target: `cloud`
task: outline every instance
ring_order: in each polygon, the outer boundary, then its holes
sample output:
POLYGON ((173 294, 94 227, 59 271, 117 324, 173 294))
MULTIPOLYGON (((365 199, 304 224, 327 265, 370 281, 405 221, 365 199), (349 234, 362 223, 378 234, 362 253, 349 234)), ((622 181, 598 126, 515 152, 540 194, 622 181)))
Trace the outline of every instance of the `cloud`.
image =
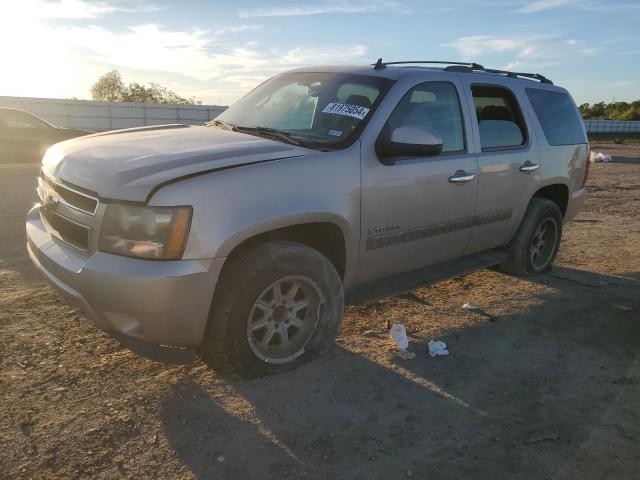
POLYGON ((520 13, 535 13, 560 8, 560 7, 571 6, 575 9, 583 11, 602 12, 607 12, 611 11, 615 12, 623 10, 636 10, 640 9, 639 3, 609 1, 604 3, 600 1, 586 0, 537 0, 514 11, 520 13))
POLYGON ((514 71, 518 70, 518 67, 523 63, 519 61, 515 61, 507 64, 503 67, 502 68, 503 70, 514 71))
POLYGON ((582 58, 596 56, 604 50, 601 46, 593 47, 585 44, 585 42, 559 36, 540 36, 504 37, 485 35, 481 36, 469 36, 461 37, 443 46, 455 49, 464 61, 476 61, 483 63, 482 59, 490 55, 494 59, 505 61, 505 70, 536 70, 563 63, 574 62, 582 58))
POLYGON ((156 11, 158 8, 152 5, 139 2, 90 1, 82 0, 20 0, 11 6, 14 14, 21 12, 28 13, 32 18, 51 19, 85 19, 94 18, 113 13, 120 12, 145 12, 156 11))
MULTIPOLYGON (((103 73, 113 68, 121 70, 126 81, 137 81, 143 83, 154 81, 169 85, 177 81, 179 86, 173 89, 183 95, 193 95, 205 101, 230 102, 272 75, 285 69, 321 63, 354 63, 362 60, 368 48, 360 44, 328 44, 277 48, 263 45, 252 35, 246 33, 259 31, 262 27, 258 25, 237 25, 210 30, 194 29, 186 30, 170 29, 151 23, 116 30, 85 22, 62 25, 15 14, 10 18, 0 18, 0 44, 9 45, 16 37, 22 40, 3 53, 3 74, 0 78, 0 93, 12 95, 78 96, 86 98, 91 84, 103 73), (22 35, 25 30, 39 33, 29 36, 22 35), (47 78, 43 83, 43 73, 47 78)), ((64 15, 98 15, 97 11, 74 11, 64 15)))
POLYGON ((634 80, 616 80, 614 81, 608 82, 607 85, 614 88, 621 88, 632 87, 638 84, 638 81, 634 80))
MULTIPOLYGON (((79 49, 94 60, 130 69, 170 72, 202 81, 221 79, 237 78, 239 72, 253 77, 257 72, 267 72, 314 63, 333 62, 342 62, 362 57, 366 52, 366 47, 361 45, 328 45, 321 48, 311 47, 298 47, 286 49, 259 49, 254 46, 241 45, 228 47, 225 39, 230 30, 208 31, 201 30, 185 31, 175 31, 165 30, 154 24, 147 24, 133 27, 121 32, 114 32, 98 26, 62 28, 58 32, 58 38, 69 48, 79 49)), ((240 27, 236 27, 235 31, 245 31, 240 27)))
POLYGON ((516 10, 516 12, 523 13, 534 13, 538 12, 557 8, 572 4, 577 2, 577 0, 538 0, 516 10))
POLYGON ((488 52, 519 52, 519 55, 526 55, 530 48, 526 44, 525 40, 518 38, 499 37, 484 35, 479 35, 475 36, 469 36, 461 37, 448 44, 443 45, 446 47, 453 47, 462 56, 464 60, 471 60, 488 52))
POLYGON ((389 11, 397 13, 406 13, 409 11, 396 1, 384 0, 354 1, 343 1, 333 0, 325 3, 287 5, 250 9, 240 10, 238 14, 240 18, 257 17, 290 16, 302 16, 317 15, 331 13, 345 13, 349 14, 362 13, 371 13, 383 11, 389 11))

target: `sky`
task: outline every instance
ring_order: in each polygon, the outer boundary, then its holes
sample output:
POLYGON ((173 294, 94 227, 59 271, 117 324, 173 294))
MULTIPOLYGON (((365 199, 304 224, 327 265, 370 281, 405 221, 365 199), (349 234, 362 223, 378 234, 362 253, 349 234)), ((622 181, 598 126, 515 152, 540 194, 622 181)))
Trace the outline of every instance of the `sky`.
POLYGON ((640 99, 640 0, 421 0, 276 0, 272 1, 118 0, 0 0, 0 95, 90 99, 90 86, 103 74, 112 69, 119 70, 125 82, 157 82, 186 97, 194 97, 206 104, 228 105, 273 74, 295 67, 323 64, 368 64, 381 57, 385 60, 443 60, 474 61, 488 67, 540 73, 569 90, 577 103, 604 101, 631 101, 640 99))

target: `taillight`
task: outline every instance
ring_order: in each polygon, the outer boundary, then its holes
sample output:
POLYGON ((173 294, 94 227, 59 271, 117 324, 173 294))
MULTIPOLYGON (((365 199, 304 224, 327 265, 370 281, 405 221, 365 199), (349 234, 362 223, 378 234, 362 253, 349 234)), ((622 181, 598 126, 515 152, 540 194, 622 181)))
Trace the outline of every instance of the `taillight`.
POLYGON ((581 187, 585 187, 588 177, 591 162, 590 159, 590 146, 591 145, 587 144, 586 152, 585 165, 585 170, 583 179, 581 187))

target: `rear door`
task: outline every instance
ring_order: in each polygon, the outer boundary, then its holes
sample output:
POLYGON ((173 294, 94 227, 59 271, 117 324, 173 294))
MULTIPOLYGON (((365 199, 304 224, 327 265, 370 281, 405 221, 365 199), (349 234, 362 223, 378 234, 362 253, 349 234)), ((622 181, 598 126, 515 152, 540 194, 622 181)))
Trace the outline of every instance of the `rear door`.
POLYGON ((461 100, 460 87, 457 75, 453 74, 444 81, 429 81, 400 87, 384 124, 373 128, 373 123, 362 138, 361 251, 358 274, 358 283, 438 263, 462 256, 471 233, 469 221, 473 214, 476 200, 477 174, 476 158, 469 150, 469 133, 468 110, 461 100), (384 128, 390 131, 400 126, 426 127, 439 133, 444 141, 442 154, 434 156, 395 157, 392 165, 383 165, 374 147, 377 137, 384 128))
POLYGON ((523 89, 497 78, 487 82, 478 81, 479 75, 461 75, 466 94, 475 110, 472 121, 474 135, 476 139, 478 163, 478 192, 474 226, 466 253, 473 253, 505 245, 512 237, 519 225, 530 199, 540 182, 539 171, 540 166, 538 149, 527 116, 523 89))

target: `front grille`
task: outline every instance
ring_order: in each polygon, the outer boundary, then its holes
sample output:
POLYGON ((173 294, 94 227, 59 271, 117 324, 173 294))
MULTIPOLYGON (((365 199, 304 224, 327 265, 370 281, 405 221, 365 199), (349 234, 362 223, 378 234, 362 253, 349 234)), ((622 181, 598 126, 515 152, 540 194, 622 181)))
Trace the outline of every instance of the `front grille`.
POLYGON ((57 193, 63 203, 71 207, 94 216, 98 202, 97 198, 82 192, 77 189, 68 187, 59 183, 55 183, 42 174, 41 173, 41 178, 45 181, 48 187, 57 193))
POLYGON ((87 251, 89 246, 90 228, 73 221, 45 207, 41 209, 42 217, 46 224, 50 233, 65 242, 73 246, 82 250, 87 251))

